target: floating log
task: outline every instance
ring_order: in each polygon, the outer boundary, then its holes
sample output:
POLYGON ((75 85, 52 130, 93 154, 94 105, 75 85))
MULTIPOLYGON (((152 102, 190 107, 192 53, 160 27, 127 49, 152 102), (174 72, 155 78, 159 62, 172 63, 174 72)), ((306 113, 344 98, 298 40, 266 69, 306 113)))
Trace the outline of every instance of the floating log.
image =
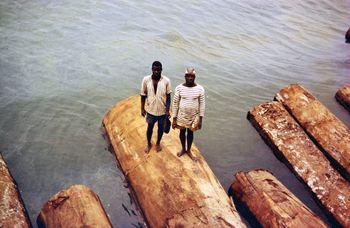
POLYGON ((255 216, 263 227, 288 227, 292 228, 307 227, 313 227, 318 228, 323 227, 327 227, 327 225, 305 205, 267 170, 255 170, 248 172, 239 172, 235 174, 236 180, 232 183, 231 188, 235 198, 244 203, 255 216))
POLYGON ((335 97, 337 101, 341 104, 349 111, 350 111, 350 84, 348 85, 346 85, 337 91, 335 97))
POLYGON ((20 194, 18 190, 17 185, 12 177, 8 168, 0 152, 0 227, 5 228, 19 227, 24 228, 31 227, 31 224, 22 201, 20 194))
POLYGON ((349 28, 346 33, 345 36, 345 41, 346 43, 350 43, 350 28, 349 28))
POLYGON ((284 106, 297 121, 310 137, 323 151, 331 161, 342 173, 347 179, 350 179, 350 131, 345 124, 341 122, 338 118, 310 93, 303 87, 297 84, 293 84, 286 87, 276 94, 276 99, 281 102, 284 106))
POLYGON ((255 107, 248 112, 248 118, 261 135, 262 137, 273 150, 279 158, 286 162, 290 169, 308 186, 315 197, 332 216, 341 224, 346 227, 350 227, 350 185, 331 165, 329 161, 320 150, 316 147, 303 130, 283 106, 280 102, 268 102, 255 107))
POLYGON ((112 227, 112 226, 98 196, 94 192, 84 185, 74 185, 66 189, 61 191, 56 194, 46 203, 44 205, 38 217, 38 226, 41 227, 51 228, 60 227, 96 227, 103 228, 112 227))
MULTIPOLYGON (((177 157, 177 153, 182 149, 178 135, 178 130, 171 130, 169 134, 164 134, 161 144, 163 150, 157 153, 153 147, 148 155, 144 151, 146 144, 146 121, 140 114, 140 96, 133 96, 118 103, 107 113, 103 120, 105 129, 121 168, 130 184, 132 190, 146 221, 150 227, 245 227, 235 207, 195 145, 192 146, 193 161, 188 155, 177 157)), ((153 139, 157 133, 155 126, 153 139)))

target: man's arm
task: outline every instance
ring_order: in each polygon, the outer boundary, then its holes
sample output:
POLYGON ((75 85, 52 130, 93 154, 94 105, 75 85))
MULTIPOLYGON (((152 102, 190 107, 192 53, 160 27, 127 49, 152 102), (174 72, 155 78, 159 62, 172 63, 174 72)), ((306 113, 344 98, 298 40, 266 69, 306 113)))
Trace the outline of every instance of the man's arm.
POLYGON ((144 116, 146 115, 145 107, 145 103, 147 96, 147 86, 145 78, 142 80, 141 89, 141 93, 140 91, 141 99, 141 115, 144 116))
POLYGON ((203 93, 200 94, 199 99, 199 116, 200 116, 198 128, 201 129, 202 127, 202 121, 204 116, 205 108, 205 93, 203 89, 203 93))
POLYGON ((173 99, 173 105, 172 109, 173 113, 172 112, 173 116, 173 120, 172 127, 175 128, 177 124, 177 116, 179 107, 179 103, 180 99, 179 91, 175 89, 175 93, 173 99))
POLYGON ((144 116, 146 115, 145 106, 145 101, 147 97, 148 96, 145 96, 141 95, 141 115, 144 116))
POLYGON ((166 95, 166 115, 169 116, 170 116, 170 111, 171 97, 170 93, 166 95))

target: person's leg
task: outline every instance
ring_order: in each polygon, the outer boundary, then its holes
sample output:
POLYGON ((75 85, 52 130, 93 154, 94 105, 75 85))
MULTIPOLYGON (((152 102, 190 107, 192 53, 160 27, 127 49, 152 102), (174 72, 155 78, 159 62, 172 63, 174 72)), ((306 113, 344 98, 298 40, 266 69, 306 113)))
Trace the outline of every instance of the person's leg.
POLYGON ((163 117, 159 117, 158 120, 158 133, 157 138, 156 149, 157 151, 161 151, 161 148, 160 143, 163 135, 164 129, 163 125, 164 123, 165 118, 162 116, 163 117))
POLYGON ((185 147, 186 141, 185 142, 186 138, 185 136, 186 130, 187 129, 180 129, 180 132, 179 137, 181 142, 182 148, 182 149, 178 154, 178 156, 182 156, 185 152, 186 151, 185 147))
POLYGON ((145 152, 148 153, 151 149, 152 145, 151 142, 153 131, 154 126, 155 122, 152 117, 148 113, 146 119, 146 120, 148 124, 147 129, 147 134, 146 132, 147 138, 147 145, 145 149, 145 152))
POLYGON ((192 141, 193 143, 193 138, 194 136, 193 131, 192 131, 189 129, 187 129, 187 151, 189 152, 191 151, 192 141))

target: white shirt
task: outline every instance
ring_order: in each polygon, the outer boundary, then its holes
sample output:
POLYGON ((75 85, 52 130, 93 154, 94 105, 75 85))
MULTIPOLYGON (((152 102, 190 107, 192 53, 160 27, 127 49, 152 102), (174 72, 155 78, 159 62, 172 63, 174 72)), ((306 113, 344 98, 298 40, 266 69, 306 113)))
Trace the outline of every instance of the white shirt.
POLYGON ((147 96, 145 108, 146 112, 152 115, 159 116, 166 114, 166 96, 172 92, 171 90, 171 86, 170 81, 167 77, 162 75, 159 81, 158 80, 157 90, 155 94, 152 78, 152 75, 148 75, 143 78, 142 82, 140 95, 143 96, 147 96))
POLYGON ((173 101, 173 116, 177 118, 177 122, 179 126, 189 128, 197 116, 204 117, 205 107, 205 90, 201 85, 197 85, 193 87, 188 87, 181 84, 176 87, 174 96, 173 101))

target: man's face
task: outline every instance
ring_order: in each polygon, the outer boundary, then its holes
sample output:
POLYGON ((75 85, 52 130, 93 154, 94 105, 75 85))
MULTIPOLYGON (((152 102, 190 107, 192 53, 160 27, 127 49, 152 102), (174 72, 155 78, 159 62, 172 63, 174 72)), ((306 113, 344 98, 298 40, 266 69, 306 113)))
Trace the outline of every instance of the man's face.
POLYGON ((162 69, 162 67, 157 66, 153 66, 152 69, 153 76, 158 77, 162 76, 161 75, 162 69))
POLYGON ((185 76, 186 84, 191 85, 193 85, 195 80, 195 74, 185 74, 185 76))

